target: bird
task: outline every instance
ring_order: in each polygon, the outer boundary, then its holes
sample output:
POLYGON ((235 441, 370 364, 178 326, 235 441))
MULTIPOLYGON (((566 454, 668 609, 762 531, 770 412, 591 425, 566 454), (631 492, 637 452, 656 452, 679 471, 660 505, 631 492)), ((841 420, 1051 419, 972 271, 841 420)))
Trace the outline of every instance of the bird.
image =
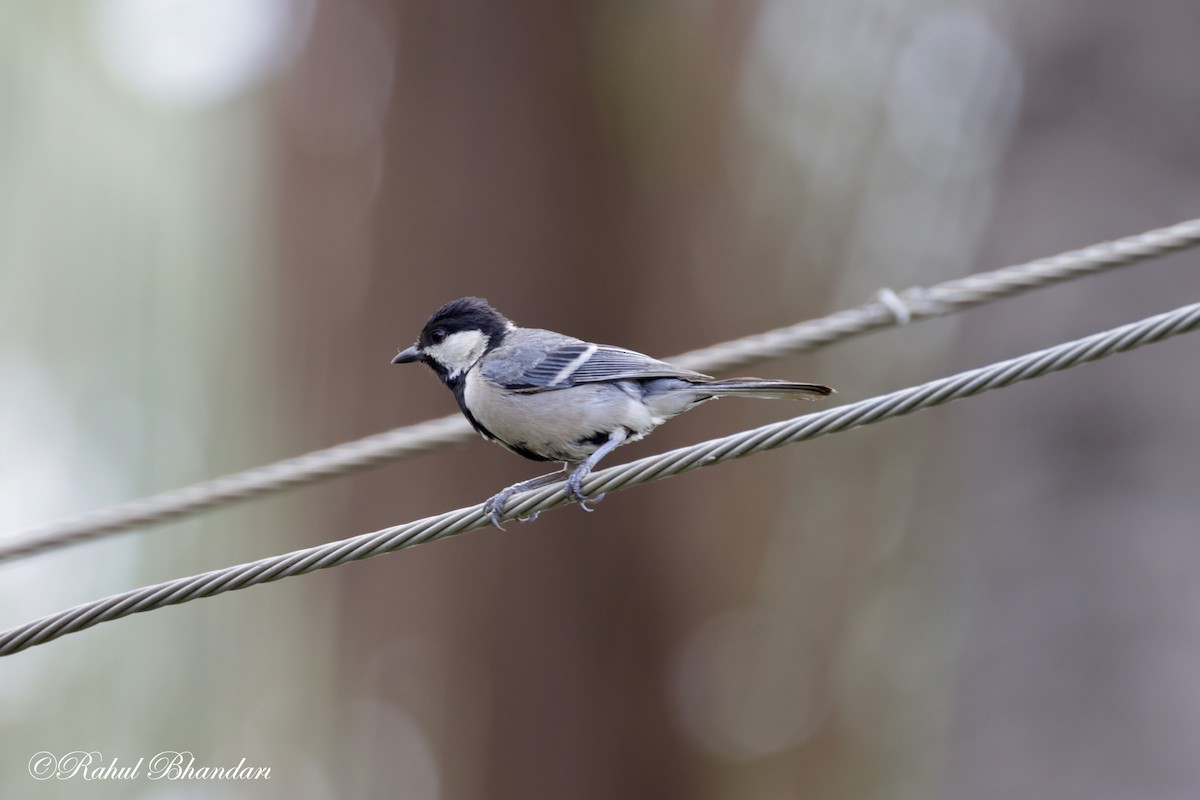
POLYGON ((465 418, 482 437, 532 461, 563 462, 563 470, 514 484, 488 499, 482 509, 498 529, 506 502, 512 495, 565 480, 567 496, 587 512, 591 510, 581 484, 599 461, 619 446, 639 440, 667 420, 710 400, 726 396, 772 399, 815 399, 835 392, 822 384, 755 378, 716 379, 625 348, 593 343, 552 331, 518 326, 481 297, 464 297, 446 303, 427 320, 416 342, 393 357, 392 364, 425 363, 452 392, 465 418))

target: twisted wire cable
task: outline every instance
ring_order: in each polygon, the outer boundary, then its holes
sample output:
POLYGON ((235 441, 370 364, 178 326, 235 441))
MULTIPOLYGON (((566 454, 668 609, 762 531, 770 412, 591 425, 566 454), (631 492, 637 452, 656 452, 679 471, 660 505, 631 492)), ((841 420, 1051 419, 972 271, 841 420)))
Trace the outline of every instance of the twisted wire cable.
MULTIPOLYGON (((689 352, 667 360, 685 368, 705 372, 722 372, 786 355, 810 351, 854 336, 927 318, 941 316, 1035 289, 1145 260, 1200 245, 1200 218, 1171 226, 1017 265, 955 279, 928 288, 914 287, 901 292, 881 291, 877 300, 819 318, 689 352)), ((26 530, 16 535, 13 542, 0 545, 0 563, 150 524, 192 515, 205 510, 332 478, 357 470, 441 448, 476 436, 467 422, 458 414, 396 429, 282 461, 26 530)))
MULTIPOLYGON (((1114 329, 995 364, 886 394, 647 457, 592 474, 583 484, 588 495, 619 490, 821 436, 886 420, 1094 361, 1200 328, 1200 307, 1198 303, 1114 329)), ((75 607, 0 633, 0 656, 10 655, 107 621, 368 558, 447 537, 491 523, 480 504, 435 516, 334 542, 129 591, 75 607)), ((511 497, 501 517, 508 520, 568 503, 562 482, 511 497)))
POLYGON ((876 300, 823 317, 682 354, 671 362, 692 370, 719 372, 742 367, 766 360, 808 351, 852 337, 929 318, 943 316, 1037 289, 1136 263, 1200 245, 1200 218, 1162 228, 1017 265, 957 278, 929 287, 913 287, 902 291, 880 290, 876 300))
POLYGON ((470 438, 473 430, 460 414, 399 428, 303 455, 132 501, 25 531, 12 543, 0 545, 0 563, 126 531, 144 525, 185 517, 210 509, 269 494, 318 482, 360 469, 452 445, 470 438))

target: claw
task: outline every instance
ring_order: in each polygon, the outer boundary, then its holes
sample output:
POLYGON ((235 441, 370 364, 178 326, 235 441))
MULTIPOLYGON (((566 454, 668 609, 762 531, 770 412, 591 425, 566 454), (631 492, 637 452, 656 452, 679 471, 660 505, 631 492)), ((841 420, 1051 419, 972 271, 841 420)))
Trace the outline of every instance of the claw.
MULTIPOLYGON (((490 519, 493 526, 501 531, 505 530, 500 523, 500 518, 507 502, 511 496, 522 491, 521 485, 516 485, 504 489, 485 502, 483 509, 490 519)), ((536 511, 532 516, 519 518, 522 522, 527 521, 537 516, 536 511)))
POLYGON ((584 497, 579 497, 573 498, 583 510, 589 513, 595 511, 594 505, 604 499, 604 493, 592 498, 584 497), (592 505, 588 505, 589 501, 592 505))
MULTIPOLYGON (((505 493, 501 493, 485 502, 483 509, 484 514, 488 516, 493 526, 502 531, 506 530, 500 523, 500 518, 503 512, 503 509, 508 499, 514 492, 510 492, 505 495, 505 493)), ((522 523, 531 522, 537 519, 541 512, 536 511, 526 516, 521 516, 516 519, 522 523)))
POLYGON ((500 516, 508 498, 512 494, 511 490, 506 489, 486 501, 483 506, 483 513, 488 516, 493 526, 501 531, 505 530, 500 523, 500 516))
POLYGON ((590 513, 595 509, 588 505, 589 501, 594 504, 599 502, 603 499, 605 495, 601 494, 593 498, 588 498, 584 493, 582 489, 582 475, 573 474, 566 480, 566 492, 569 499, 574 501, 585 511, 590 513))

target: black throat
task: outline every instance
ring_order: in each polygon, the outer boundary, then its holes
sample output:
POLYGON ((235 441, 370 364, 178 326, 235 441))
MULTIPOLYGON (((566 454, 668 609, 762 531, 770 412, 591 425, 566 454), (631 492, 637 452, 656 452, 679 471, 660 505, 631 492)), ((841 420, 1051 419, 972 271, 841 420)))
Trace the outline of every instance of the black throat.
MULTIPOLYGON (((481 359, 502 345, 514 325, 484 299, 475 297, 464 297, 450 302, 434 313, 423 328, 418 343, 421 348, 425 348, 456 332, 476 330, 484 334, 487 342, 481 359)), ((468 407, 465 400, 466 379, 469 372, 478 368, 478 362, 469 369, 452 377, 446 367, 431 358, 423 358, 425 362, 453 393, 460 409, 472 427, 486 439, 497 442, 527 458, 540 461, 551 460, 526 450, 502 442, 478 420, 468 407)))

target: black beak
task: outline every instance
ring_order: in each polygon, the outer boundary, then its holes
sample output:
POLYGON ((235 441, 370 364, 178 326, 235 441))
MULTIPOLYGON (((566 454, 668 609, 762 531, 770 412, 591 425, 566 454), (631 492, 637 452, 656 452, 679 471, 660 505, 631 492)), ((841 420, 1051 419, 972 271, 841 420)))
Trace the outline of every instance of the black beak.
POLYGON ((421 360, 421 353, 415 345, 400 352, 392 359, 391 363, 396 364, 411 363, 421 360))

